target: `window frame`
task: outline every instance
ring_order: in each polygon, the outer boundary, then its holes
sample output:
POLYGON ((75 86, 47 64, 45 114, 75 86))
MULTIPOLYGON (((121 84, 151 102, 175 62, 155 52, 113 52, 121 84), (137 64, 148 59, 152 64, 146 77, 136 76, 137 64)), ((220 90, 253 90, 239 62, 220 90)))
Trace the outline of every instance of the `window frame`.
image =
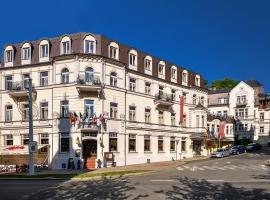
POLYGON ((48 120, 49 113, 48 112, 48 102, 40 102, 40 120, 45 120, 43 121, 48 120), (47 104, 47 106, 44 106, 44 104, 47 104), (45 115, 46 113, 46 117, 45 115))
POLYGON ((144 152, 151 152, 151 135, 144 135, 144 152))
POLYGON ((137 143, 137 135, 135 134, 129 134, 128 143, 128 151, 131 152, 136 152, 137 148, 136 141, 137 143), (135 147, 131 149, 130 147, 131 147, 131 142, 135 145, 132 145, 133 146, 135 147))
POLYGON ((117 152, 118 150, 118 133, 114 132, 109 132, 109 152, 117 152), (114 150, 112 150, 112 146, 114 146, 114 150))
POLYGON ((59 153, 64 154, 68 154, 70 151, 70 144, 71 146, 70 141, 70 132, 59 132, 59 153), (62 144, 63 146, 62 142, 64 141, 68 143, 64 145, 67 147, 63 147, 68 149, 64 151, 63 152, 63 148, 62 144))
POLYGON ((12 122, 13 118, 13 105, 9 104, 7 105, 5 105, 5 122, 12 122), (6 108, 8 107, 11 106, 11 109, 6 108))

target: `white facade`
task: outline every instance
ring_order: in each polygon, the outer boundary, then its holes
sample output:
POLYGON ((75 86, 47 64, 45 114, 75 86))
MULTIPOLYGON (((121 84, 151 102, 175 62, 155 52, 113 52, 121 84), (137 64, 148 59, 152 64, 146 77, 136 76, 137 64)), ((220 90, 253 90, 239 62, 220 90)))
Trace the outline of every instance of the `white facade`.
MULTIPOLYGON (((113 152, 116 165, 120 165, 180 159, 193 156, 192 140, 189 136, 193 133, 201 133, 205 132, 207 121, 205 106, 207 108, 207 92, 199 87, 187 87, 176 84, 175 80, 167 81, 149 76, 149 72, 144 75, 137 73, 137 57, 132 64, 127 66, 120 62, 112 60, 119 59, 119 46, 114 42, 108 46, 108 56, 114 58, 109 59, 102 56, 94 55, 97 51, 96 42, 91 43, 92 37, 86 47, 84 42, 83 49, 91 50, 90 54, 65 56, 72 53, 72 45, 68 36, 64 36, 61 41, 59 53, 65 55, 54 58, 52 62, 47 62, 50 48, 40 46, 39 53, 39 63, 34 65, 14 66, 9 63, 1 68, 0 75, 1 88, 0 99, 0 126, 1 130, 0 139, 0 146, 15 145, 24 145, 24 138, 28 136, 27 105, 27 92, 23 88, 27 78, 32 77, 34 88, 33 116, 34 124, 34 140, 41 144, 42 137, 47 136, 49 145, 48 158, 50 167, 56 169, 66 168, 69 157, 86 163, 84 156, 87 149, 96 156, 95 167, 107 165, 104 158, 104 152, 113 152), (184 112, 184 121, 180 124, 180 98, 185 94, 184 112), (86 110, 93 115, 82 120, 79 114, 85 114, 86 110), (105 117, 105 124, 91 124, 94 120, 98 121, 105 117), (79 117, 73 122, 70 114, 75 114, 79 117), (95 141, 91 147, 86 141, 95 141), (145 90, 150 82, 150 89, 145 90), (18 88, 18 84, 22 84, 22 88, 18 88), (202 108, 198 108, 198 104, 202 105, 202 108), (8 140, 12 139, 12 145, 8 140)), ((49 45, 48 40, 41 40, 42 45, 49 45)), ((136 52, 132 49, 131 53, 136 56, 136 52)))

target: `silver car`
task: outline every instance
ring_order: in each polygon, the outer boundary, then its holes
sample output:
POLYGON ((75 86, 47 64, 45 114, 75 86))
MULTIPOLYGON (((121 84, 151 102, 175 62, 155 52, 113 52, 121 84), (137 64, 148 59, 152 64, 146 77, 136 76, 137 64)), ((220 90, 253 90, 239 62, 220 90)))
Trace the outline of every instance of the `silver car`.
POLYGON ((213 158, 220 158, 228 156, 231 154, 229 150, 230 149, 220 148, 218 149, 216 150, 218 151, 216 151, 212 153, 211 153, 210 157, 213 158))

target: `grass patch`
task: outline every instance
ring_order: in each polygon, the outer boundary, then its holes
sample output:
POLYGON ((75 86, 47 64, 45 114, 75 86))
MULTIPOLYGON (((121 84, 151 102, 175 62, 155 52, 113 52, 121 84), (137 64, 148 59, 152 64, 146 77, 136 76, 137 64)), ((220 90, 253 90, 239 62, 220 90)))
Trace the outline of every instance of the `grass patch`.
POLYGON ((83 179, 84 178, 89 178, 99 176, 105 177, 106 176, 114 176, 119 175, 133 174, 140 173, 149 172, 149 170, 127 170, 125 171, 116 171, 104 172, 100 172, 94 173, 96 172, 85 172, 70 174, 42 174, 30 176, 26 174, 0 174, 0 178, 41 178, 55 178, 64 179, 79 178, 83 179))

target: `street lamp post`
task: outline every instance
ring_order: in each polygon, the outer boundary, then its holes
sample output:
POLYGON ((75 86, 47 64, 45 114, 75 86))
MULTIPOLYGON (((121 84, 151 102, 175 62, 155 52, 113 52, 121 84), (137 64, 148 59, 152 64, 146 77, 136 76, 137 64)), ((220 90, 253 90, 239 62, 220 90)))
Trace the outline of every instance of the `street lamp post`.
POLYGON ((32 80, 33 79, 29 78, 29 86, 28 91, 29 91, 28 95, 29 99, 29 148, 29 176, 34 175, 34 154, 32 150, 30 150, 30 144, 34 143, 33 142, 33 118, 32 101, 32 80))

